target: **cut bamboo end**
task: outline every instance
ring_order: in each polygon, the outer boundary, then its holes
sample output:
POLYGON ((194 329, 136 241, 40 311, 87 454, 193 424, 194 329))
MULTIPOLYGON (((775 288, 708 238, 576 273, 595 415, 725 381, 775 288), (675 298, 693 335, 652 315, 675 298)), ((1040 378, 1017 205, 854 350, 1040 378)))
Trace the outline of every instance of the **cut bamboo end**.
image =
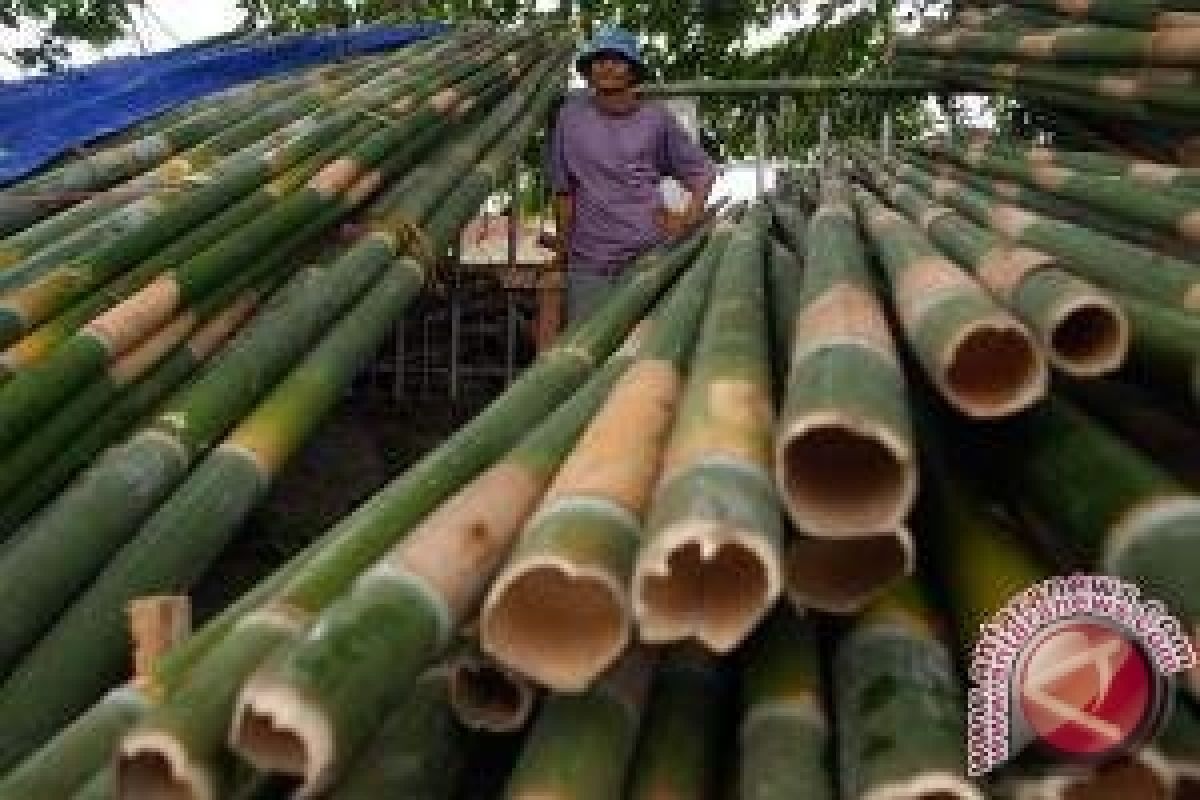
POLYGON ((1038 403, 1047 393, 1049 378, 1046 362, 1027 330, 1014 320, 999 317, 979 321, 965 328, 945 346, 942 373, 939 381, 948 401, 964 414, 977 419, 996 419, 1020 413, 1038 403))
POLYGON ((911 510, 917 492, 917 474, 913 464, 909 445, 883 426, 836 411, 806 416, 795 421, 781 433, 776 460, 777 481, 789 515, 799 529, 818 534, 851 534, 863 531, 887 530, 900 526, 911 510))
POLYGON ((793 537, 789 544, 785 559, 788 598, 798 610, 812 608, 830 613, 845 614, 860 612, 871 600, 898 580, 914 572, 914 547, 910 531, 900 526, 894 531, 877 534, 838 538, 793 537))
POLYGON ((551 556, 535 556, 527 559, 498 578, 481 613, 480 647, 499 662, 556 691, 580 692, 617 660, 631 638, 631 616, 623 588, 610 574, 580 567, 567 560, 551 556))
POLYGON ((984 800, 985 796, 978 788, 960 776, 941 772, 933 772, 913 777, 909 780, 879 786, 862 795, 860 800, 984 800))
POLYGON ((328 716, 309 699, 292 687, 259 678, 251 681, 243 689, 237 703, 230 732, 230 747, 255 768, 293 777, 302 782, 294 797, 299 798, 314 797, 327 788, 334 757, 334 736, 328 716))
POLYGON ((1136 755, 1127 757, 1083 771, 1064 771, 1036 781, 1030 781, 1019 787, 1014 796, 1019 800, 1124 800, 1131 797, 1140 800, 1166 800, 1187 795, 1172 794, 1176 779, 1171 766, 1160 754, 1150 750, 1143 750, 1136 755))
POLYGON ((1096 293, 1071 299, 1056 309, 1052 319, 1046 348, 1054 365, 1069 375, 1080 378, 1094 378, 1116 371, 1124 364, 1129 351, 1131 334, 1128 320, 1118 304, 1110 297, 1096 293))
POLYGON ((133 799, 152 798, 156 800, 217 800, 212 778, 205 769, 191 760, 183 743, 167 732, 155 730, 133 732, 122 739, 115 767, 116 797, 133 799))
POLYGON ((450 705, 459 721, 469 729, 493 733, 508 733, 520 730, 528 722, 535 704, 536 690, 528 680, 488 658, 465 652, 452 659, 448 665, 448 690, 450 705))
POLYGON ((642 641, 659 644, 694 639, 715 653, 729 653, 750 634, 783 592, 782 559, 773 544, 760 532, 736 529, 703 519, 676 524, 660 532, 638 558, 633 578, 633 607, 642 641))

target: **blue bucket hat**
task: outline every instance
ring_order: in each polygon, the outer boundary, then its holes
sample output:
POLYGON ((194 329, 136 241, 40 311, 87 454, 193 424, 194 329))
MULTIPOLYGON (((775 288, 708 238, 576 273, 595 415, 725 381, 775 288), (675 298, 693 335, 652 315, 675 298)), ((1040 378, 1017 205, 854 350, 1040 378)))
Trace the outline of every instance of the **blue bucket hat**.
POLYGON ((642 57, 636 37, 628 31, 616 26, 606 26, 599 29, 584 46, 576 62, 576 69, 586 78, 592 61, 601 54, 614 54, 626 60, 633 68, 638 81, 646 80, 649 70, 642 57))

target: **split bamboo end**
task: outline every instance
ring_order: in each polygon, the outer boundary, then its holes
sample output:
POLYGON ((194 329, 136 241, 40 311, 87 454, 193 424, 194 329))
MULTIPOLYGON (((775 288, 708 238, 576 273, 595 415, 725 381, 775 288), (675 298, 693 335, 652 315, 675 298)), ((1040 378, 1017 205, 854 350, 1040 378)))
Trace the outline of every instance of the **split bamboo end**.
POLYGON ((648 643, 667 643, 695 639, 714 652, 727 654, 751 633, 783 592, 782 559, 773 543, 759 532, 735 529, 707 521, 688 521, 663 530, 639 556, 633 579, 633 607, 641 638, 648 643))
POLYGON ((216 800, 216 794, 211 777, 204 768, 192 761, 183 743, 167 732, 156 730, 147 730, 130 733, 121 742, 115 766, 116 796, 131 798, 160 798, 164 800, 216 800))
POLYGON ((537 694, 531 683, 513 671, 505 668, 490 659, 472 654, 463 654, 451 660, 448 666, 448 689, 450 705, 459 721, 469 729, 493 733, 510 733, 522 729, 531 716, 537 694))
POLYGON ((776 457, 777 481, 789 515, 800 530, 832 534, 852 534, 864 531, 887 530, 900 526, 911 510, 917 492, 917 473, 912 462, 910 446, 883 426, 836 411, 799 418, 781 433, 776 457))
POLYGON ((811 608, 831 613, 846 614, 859 612, 876 596, 901 578, 912 574, 914 567, 914 546, 910 532, 901 526, 891 531, 877 534, 835 538, 794 537, 789 544, 785 560, 788 598, 797 609, 811 608))
POLYGON ((294 688, 259 679, 250 681, 243 689, 235 710, 230 733, 230 747, 258 770, 291 776, 303 781, 295 797, 312 797, 325 788, 334 759, 334 736, 328 716, 294 688))
POLYGON ((549 556, 537 556, 525 560, 496 580, 480 616, 480 647, 499 662, 556 691, 577 692, 584 689, 619 657, 631 638, 631 617, 623 588, 610 575, 578 566, 565 559, 549 556))
POLYGON ((1106 295, 1094 293, 1070 299, 1057 309, 1052 322, 1047 349, 1053 364, 1067 374, 1079 378, 1095 378, 1115 371, 1123 365, 1129 352, 1131 336, 1129 322, 1117 302, 1106 295))
POLYGON ((863 795, 860 800, 984 800, 984 794, 975 786, 960 776, 948 773, 934 772, 919 775, 905 781, 879 786, 863 795))
POLYGON ((1017 414, 1037 404, 1048 391, 1049 376, 1046 361, 1028 331, 1015 320, 1003 317, 981 319, 963 329, 946 347, 941 384, 948 400, 964 414, 977 419, 996 419, 1017 414))

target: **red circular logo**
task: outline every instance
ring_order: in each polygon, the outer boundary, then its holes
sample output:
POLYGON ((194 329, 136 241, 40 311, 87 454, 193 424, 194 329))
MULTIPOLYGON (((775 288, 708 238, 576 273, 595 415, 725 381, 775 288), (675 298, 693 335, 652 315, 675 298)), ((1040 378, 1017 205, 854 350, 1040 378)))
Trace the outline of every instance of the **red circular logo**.
POLYGON ((1026 722, 1041 742, 1063 755, 1094 759, 1124 751, 1152 729, 1160 710, 1161 682, 1144 649, 1110 621, 1098 618, 1073 618, 1049 626, 1030 642, 1022 654, 1016 695, 1026 722))

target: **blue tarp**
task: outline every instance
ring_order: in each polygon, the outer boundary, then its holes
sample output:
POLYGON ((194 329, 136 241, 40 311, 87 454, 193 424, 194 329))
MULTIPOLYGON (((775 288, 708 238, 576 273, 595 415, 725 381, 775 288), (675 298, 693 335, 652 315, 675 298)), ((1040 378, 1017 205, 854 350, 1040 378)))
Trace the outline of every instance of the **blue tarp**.
POLYGON ((373 26, 351 30, 287 35, 259 41, 211 46, 187 46, 147 56, 122 57, 53 75, 39 76, 20 81, 0 82, 0 185, 22 178, 66 151, 193 100, 249 81, 347 57, 392 49, 445 31, 443 23, 424 23, 407 26, 373 26))

